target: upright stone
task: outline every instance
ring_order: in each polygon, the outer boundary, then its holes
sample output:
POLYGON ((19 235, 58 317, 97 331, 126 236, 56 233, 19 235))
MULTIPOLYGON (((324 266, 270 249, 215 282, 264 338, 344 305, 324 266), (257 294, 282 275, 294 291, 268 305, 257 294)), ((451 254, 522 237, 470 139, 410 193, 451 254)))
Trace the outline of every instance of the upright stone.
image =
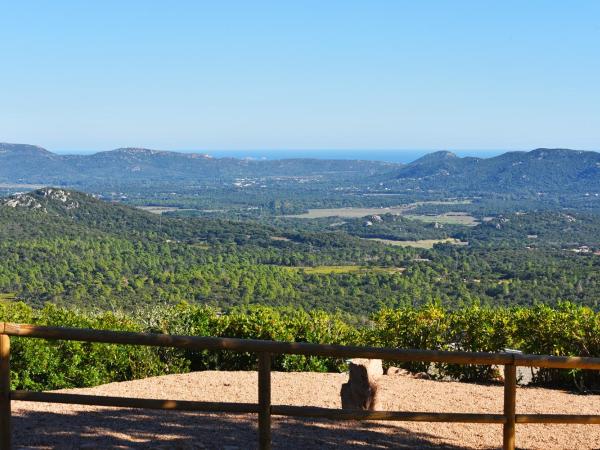
POLYGON ((342 385, 341 392, 342 409, 377 410, 377 394, 378 386, 377 381, 383 374, 382 360, 377 359, 353 359, 349 361, 349 378, 348 382, 342 385))

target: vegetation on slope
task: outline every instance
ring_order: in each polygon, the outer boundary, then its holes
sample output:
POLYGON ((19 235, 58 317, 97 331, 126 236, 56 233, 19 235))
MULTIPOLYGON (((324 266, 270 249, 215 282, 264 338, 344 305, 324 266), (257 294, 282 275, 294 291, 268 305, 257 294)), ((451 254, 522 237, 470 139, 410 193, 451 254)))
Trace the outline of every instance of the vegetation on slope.
MULTIPOLYGON (((553 305, 565 299, 597 308, 600 297, 600 256, 596 255, 600 225, 594 216, 554 213, 533 213, 498 216, 475 227, 425 228, 470 242, 468 246, 436 244, 433 249, 402 248, 357 238, 353 227, 342 230, 330 227, 326 221, 310 225, 305 231, 297 220, 266 224, 218 219, 189 219, 161 217, 119 205, 109 204, 79 193, 46 189, 23 197, 7 199, 0 207, 0 292, 13 293, 30 304, 41 306, 46 302, 86 309, 128 310, 146 304, 187 302, 217 306, 222 309, 257 304, 338 310, 354 315, 358 321, 384 307, 396 307, 438 301, 449 306, 474 301, 490 304, 531 304, 541 301, 553 305), (318 269, 326 266, 349 266, 357 270, 325 271, 318 269), (8 206, 10 201, 21 201, 21 206, 8 206)), ((425 225, 404 219, 398 220, 386 216, 373 227, 373 233, 405 233, 402 237, 416 237, 425 225)))

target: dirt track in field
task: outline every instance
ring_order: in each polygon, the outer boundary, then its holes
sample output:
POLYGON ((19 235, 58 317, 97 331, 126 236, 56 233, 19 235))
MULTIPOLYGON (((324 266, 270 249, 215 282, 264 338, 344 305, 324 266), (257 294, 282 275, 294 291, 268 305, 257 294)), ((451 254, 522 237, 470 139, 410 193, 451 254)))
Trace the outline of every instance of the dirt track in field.
MULTIPOLYGON (((256 415, 225 415, 109 408, 13 401, 14 448, 106 449, 111 448, 178 449, 251 449, 257 447, 256 415)), ((492 449, 501 447, 502 430, 500 425, 390 422, 340 422, 273 417, 273 449, 323 449, 344 448, 377 449, 391 448, 412 449, 492 449)), ((93 388, 62 391, 88 394, 183 400, 241 402, 257 402, 257 374, 253 372, 213 372, 209 371, 159 377, 100 386, 93 388)), ((503 386, 489 386, 415 379, 403 376, 383 376, 381 382, 382 410, 502 413, 503 386)), ((273 372, 272 404, 289 405, 306 405, 340 408, 339 387, 348 379, 346 374, 290 373, 273 372)), ((524 449, 600 449, 600 425, 521 425, 517 424, 517 447, 524 449)), ((517 390, 517 413, 549 413, 600 414, 600 396, 586 396, 560 391, 519 386, 517 390)))

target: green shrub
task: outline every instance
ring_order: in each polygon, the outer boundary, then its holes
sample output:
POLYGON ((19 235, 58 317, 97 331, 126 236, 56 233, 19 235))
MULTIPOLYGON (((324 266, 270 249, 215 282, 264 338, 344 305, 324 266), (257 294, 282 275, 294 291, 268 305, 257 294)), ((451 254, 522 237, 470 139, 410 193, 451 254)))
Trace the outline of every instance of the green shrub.
MULTIPOLYGON (((371 345, 383 347, 413 349, 446 350, 448 346, 449 323, 447 311, 439 304, 430 303, 419 308, 406 306, 395 310, 385 309, 376 314, 373 319, 375 328, 367 335, 367 342, 371 345)), ((419 372, 430 370, 430 363, 424 362, 407 362, 400 365, 409 370, 419 372)))
MULTIPOLYGON (((11 384, 13 388, 35 390, 90 386, 116 381, 121 381, 181 371, 185 366, 185 361, 162 361, 153 348, 142 346, 134 346, 25 338, 16 337, 11 339, 11 384)), ((21 303, 2 303, 0 310, 0 320, 31 323, 39 325, 118 330, 123 331, 142 331, 141 326, 128 318, 106 313, 100 315, 90 316, 49 305, 40 310, 34 310, 21 303)))
MULTIPOLYGON (((447 341, 451 343, 448 349, 471 352, 501 352, 514 346, 515 325, 512 319, 513 315, 511 309, 485 307, 475 304, 468 307, 464 307, 448 314, 449 321, 447 341)), ((439 364, 438 369, 444 376, 463 381, 486 381, 495 377, 496 372, 493 366, 483 365, 457 365, 451 364, 445 365, 439 364)))
MULTIPOLYGON (((520 308, 514 312, 513 317, 516 325, 515 334, 516 340, 520 343, 519 348, 526 353, 555 355, 560 356, 589 356, 596 357, 600 356, 600 314, 585 306, 579 306, 569 302, 561 302, 556 309, 540 304, 534 306, 530 308, 520 308)), ((598 384, 600 378, 597 372, 575 370, 571 371, 552 369, 543 369, 538 371, 533 381, 542 384, 565 384, 574 382, 580 389, 584 389, 585 384, 598 384)))
MULTIPOLYGON (((223 314, 210 307, 186 304, 154 307, 130 316, 112 313, 92 314, 62 308, 49 304, 41 309, 33 309, 24 303, 4 300, 0 302, 0 321, 83 328, 156 332, 182 335, 209 336, 347 345, 365 345, 396 348, 440 350, 457 350, 473 352, 500 352, 510 347, 534 354, 600 356, 600 314, 589 308, 565 302, 554 308, 543 305, 528 307, 489 307, 475 303, 451 311, 436 302, 422 306, 380 310, 369 323, 361 327, 351 325, 339 315, 317 311, 308 312, 298 309, 253 306, 223 314)), ((37 390, 87 386, 192 370, 256 370, 256 355, 227 351, 192 351, 183 349, 60 341, 16 337, 12 339, 12 388, 37 390)), ((467 381, 488 381, 496 375, 490 366, 434 364, 419 362, 406 362, 401 365, 414 372, 426 371, 435 377, 467 381)), ((343 359, 298 355, 274 355, 273 370, 337 372, 347 369, 343 359)), ((534 382, 548 385, 574 383, 581 389, 599 382, 598 372, 554 370, 540 370, 535 377, 534 382)))

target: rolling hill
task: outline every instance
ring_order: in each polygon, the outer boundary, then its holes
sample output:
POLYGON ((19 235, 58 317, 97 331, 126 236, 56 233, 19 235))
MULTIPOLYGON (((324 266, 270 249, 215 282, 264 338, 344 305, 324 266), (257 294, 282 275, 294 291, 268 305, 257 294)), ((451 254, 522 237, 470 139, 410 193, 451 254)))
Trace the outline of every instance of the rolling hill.
POLYGON ((213 182, 230 182, 238 178, 251 177, 308 177, 313 176, 349 179, 359 176, 385 172, 398 168, 398 164, 370 161, 343 160, 295 159, 271 160, 254 160, 230 158, 214 158, 204 154, 194 153, 183 153, 136 148, 124 148, 87 155, 58 155, 36 146, 0 143, 0 182, 31 183, 50 185, 75 186, 101 182, 106 184, 161 181, 191 183, 206 181, 213 182))
POLYGON ((488 192, 505 193, 600 193, 600 153, 588 151, 579 151, 564 149, 537 149, 529 152, 508 152, 492 158, 459 157, 450 152, 438 152, 427 155, 401 168, 387 181, 393 185, 409 185, 424 190, 439 190, 452 191, 457 194, 475 195, 488 192))
POLYGON ((87 155, 58 155, 37 146, 21 144, 0 144, 0 183, 31 183, 66 186, 141 184, 164 181, 171 185, 197 183, 231 183, 236 180, 247 178, 307 177, 306 182, 311 182, 310 177, 359 185, 383 183, 389 187, 422 190, 444 190, 459 195, 475 195, 486 192, 515 193, 559 192, 566 193, 600 193, 600 153, 565 149, 538 149, 528 152, 508 152, 492 158, 460 157, 448 151, 433 152, 407 165, 374 161, 302 159, 256 160, 229 158, 214 158, 200 153, 183 153, 136 148, 124 148, 87 155))
POLYGON ((215 158, 201 153, 183 153, 136 148, 124 148, 87 155, 59 155, 36 146, 15 144, 0 144, 0 196, 47 185, 87 192, 137 205, 170 206, 202 215, 206 211, 220 211, 228 217, 231 211, 241 215, 264 214, 276 215, 301 213, 308 208, 354 207, 369 206, 374 207, 391 206, 425 200, 442 200, 450 198, 467 198, 492 211, 546 208, 594 211, 600 209, 600 153, 565 149, 538 149, 527 152, 508 152, 492 158, 460 157, 448 151, 434 152, 405 165, 378 161, 302 159, 256 160, 229 158, 215 158))

